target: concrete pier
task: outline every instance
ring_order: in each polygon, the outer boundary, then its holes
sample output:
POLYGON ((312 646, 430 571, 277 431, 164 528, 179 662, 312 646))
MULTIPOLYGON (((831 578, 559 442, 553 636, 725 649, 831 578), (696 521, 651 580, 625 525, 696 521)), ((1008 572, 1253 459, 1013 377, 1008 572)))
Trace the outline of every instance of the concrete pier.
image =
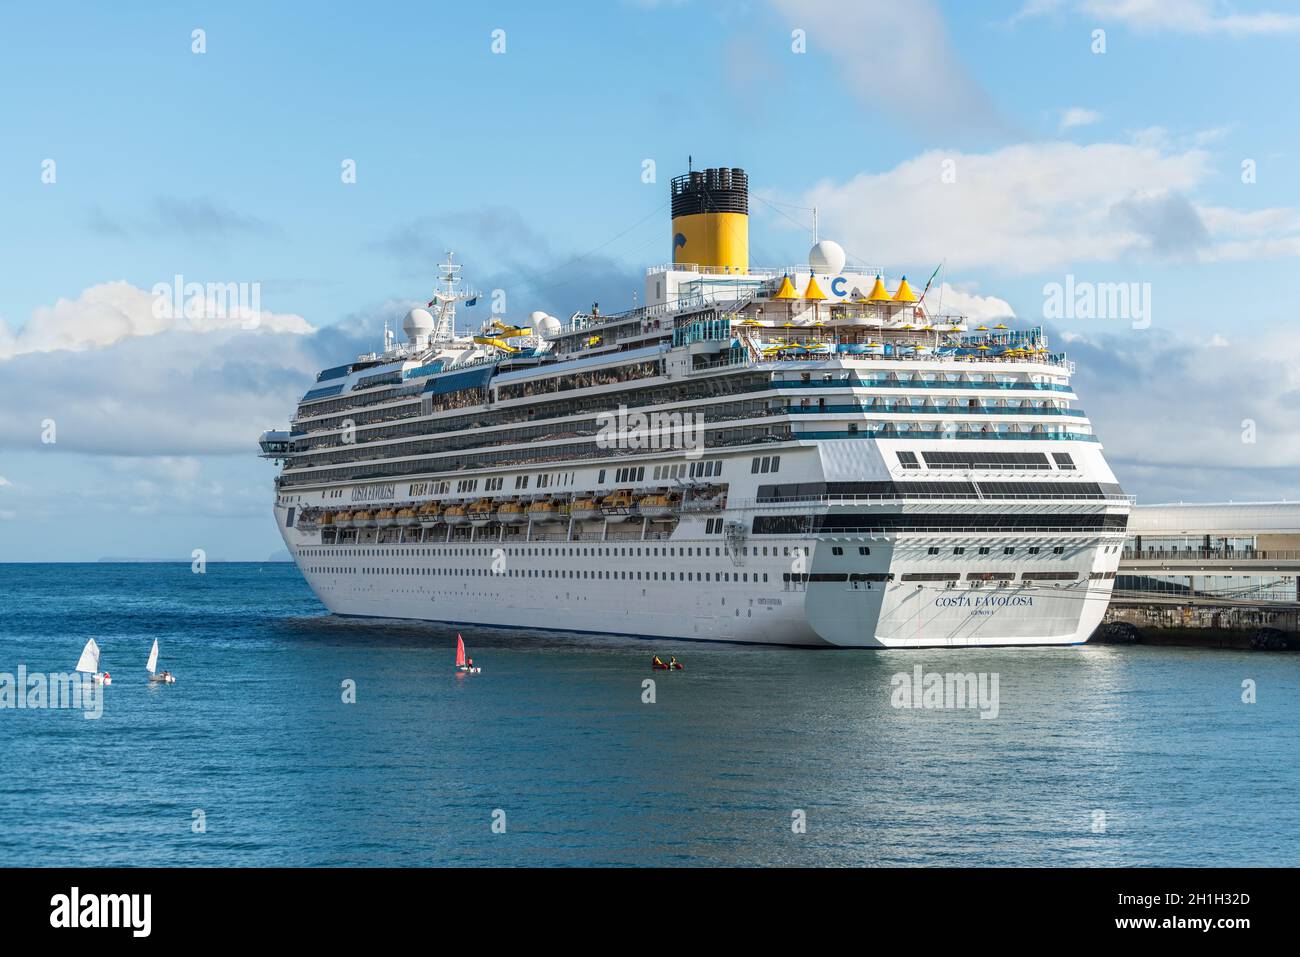
POLYGON ((1129 535, 1117 574, 1111 605, 1092 641, 1300 651, 1300 502, 1136 506, 1130 519, 1129 535))

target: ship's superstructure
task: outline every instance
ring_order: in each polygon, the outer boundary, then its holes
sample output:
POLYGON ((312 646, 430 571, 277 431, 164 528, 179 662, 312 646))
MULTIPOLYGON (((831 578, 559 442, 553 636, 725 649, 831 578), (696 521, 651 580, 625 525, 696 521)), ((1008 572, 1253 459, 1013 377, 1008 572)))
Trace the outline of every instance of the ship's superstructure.
POLYGON ((849 267, 838 244, 818 241, 803 265, 758 270, 748 264, 748 180, 740 169, 707 169, 672 180, 673 263, 647 271, 644 306, 616 314, 576 313, 565 322, 537 311, 522 325, 499 315, 470 336, 455 332, 455 305, 468 299, 450 255, 428 309, 412 309, 403 322, 404 341, 321 373, 302 398, 289 430, 262 435, 263 456, 283 461, 274 505, 280 531, 311 587, 335 614, 519 627, 812 646, 890 647, 1065 644, 1085 641, 1106 610, 1130 510, 1070 385, 1072 366, 1039 329, 977 325, 929 306, 926 291, 873 267, 849 267))

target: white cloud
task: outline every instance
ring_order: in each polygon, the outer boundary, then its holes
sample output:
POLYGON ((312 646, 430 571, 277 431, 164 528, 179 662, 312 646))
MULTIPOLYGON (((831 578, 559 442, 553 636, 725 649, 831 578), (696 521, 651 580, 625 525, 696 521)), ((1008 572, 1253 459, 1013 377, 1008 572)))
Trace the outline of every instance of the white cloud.
POLYGON ((1236 37, 1254 35, 1295 33, 1300 30, 1300 15, 1267 11, 1240 14, 1222 0, 1076 0, 1071 5, 1062 0, 1028 0, 1012 21, 1056 13, 1068 7, 1081 15, 1095 18, 1104 22, 1116 22, 1143 32, 1168 32, 1198 34, 1224 34, 1236 37))
POLYGON ((205 295, 202 300, 196 300, 191 315, 175 315, 168 297, 159 298, 124 281, 114 281, 87 288, 76 300, 60 299, 52 306, 38 308, 26 324, 15 332, 0 319, 0 360, 27 353, 101 348, 127 338, 153 336, 173 330, 201 333, 255 327, 270 332, 309 333, 314 330, 301 316, 259 310, 255 313, 245 305, 241 308, 218 307, 217 297, 205 295))
POLYGON ((169 482, 190 483, 198 479, 201 471, 200 460, 192 456, 156 456, 148 459, 114 457, 110 461, 110 468, 119 473, 130 473, 137 476, 169 482))
POLYGON ((1007 301, 993 296, 983 296, 968 290, 956 288, 943 281, 926 296, 926 308, 932 308, 945 314, 951 313, 965 316, 972 325, 994 321, 1015 318, 1014 308, 1007 301))
POLYGON ((1027 143, 983 153, 928 151, 885 172, 860 174, 844 182, 825 181, 799 195, 775 197, 780 201, 821 210, 822 233, 841 242, 855 259, 924 265, 946 259, 953 268, 985 267, 1008 273, 1027 273, 1090 262, 1130 261, 1143 255, 1203 261, 1294 255, 1300 252, 1300 217, 1291 209, 1252 211, 1201 205, 1191 198, 1212 173, 1207 152, 1198 148, 1172 148, 1164 136, 1135 143, 1027 143), (948 169, 955 173, 955 182, 944 181, 948 169))
POLYGON ((0 487, 10 486, 12 484, 5 476, 0 476, 0 487))
POLYGON ((1081 107, 1072 107, 1063 111, 1059 125, 1059 129, 1063 131, 1099 122, 1103 117, 1099 112, 1081 107))
MULTIPOLYGON (((790 28, 806 30, 809 57, 827 53, 834 61, 845 89, 873 110, 883 110, 918 130, 946 129, 950 135, 958 132, 997 133, 1008 127, 949 39, 943 15, 934 0, 856 0, 848 5, 840 0, 770 0, 790 28)), ((827 96, 837 96, 841 91, 828 89, 827 96)))
POLYGON ((1207 495, 1222 495, 1223 477, 1206 470, 1253 472, 1257 479, 1269 470, 1279 470, 1278 487, 1294 486, 1294 470, 1300 466, 1300 423, 1292 413, 1296 391, 1300 386, 1300 334, 1274 328, 1231 342, 1217 334, 1198 341, 1151 332, 1123 335, 1070 335, 1068 352, 1079 368, 1075 380, 1083 407, 1097 427, 1107 455, 1122 481, 1126 472, 1140 467, 1149 481, 1165 490, 1188 488, 1191 478, 1204 486, 1207 495), (1246 419, 1254 423, 1256 442, 1243 442, 1246 419))
POLYGON ((195 319, 158 317, 152 294, 122 281, 91 287, 78 296, 35 311, 30 321, 15 332, 0 324, 0 446, 39 448, 54 456, 67 450, 120 455, 164 455, 149 466, 154 475, 177 483, 197 476, 197 463, 183 456, 207 453, 253 452, 258 431, 283 424, 318 369, 337 362, 339 332, 317 333, 302 317, 261 312, 258 328, 245 328, 241 317, 195 319), (56 442, 42 444, 43 422, 54 420, 56 442))

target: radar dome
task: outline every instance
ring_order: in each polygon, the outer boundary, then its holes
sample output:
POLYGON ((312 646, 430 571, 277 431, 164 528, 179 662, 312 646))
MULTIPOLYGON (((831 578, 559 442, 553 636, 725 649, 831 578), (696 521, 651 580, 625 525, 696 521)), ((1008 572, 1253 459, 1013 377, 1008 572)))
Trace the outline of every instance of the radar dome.
POLYGON ((838 243, 830 240, 822 240, 812 247, 809 253, 809 264, 813 273, 834 275, 842 272, 846 261, 846 253, 838 243))
POLYGON ((536 333, 542 336, 551 336, 557 334, 560 330, 562 325, 559 319, 542 311, 533 311, 530 316, 530 320, 536 333))
POLYGON ((403 319, 402 328, 408 339, 414 339, 421 336, 426 337, 432 333, 435 323, 432 314, 423 308, 412 308, 403 319))

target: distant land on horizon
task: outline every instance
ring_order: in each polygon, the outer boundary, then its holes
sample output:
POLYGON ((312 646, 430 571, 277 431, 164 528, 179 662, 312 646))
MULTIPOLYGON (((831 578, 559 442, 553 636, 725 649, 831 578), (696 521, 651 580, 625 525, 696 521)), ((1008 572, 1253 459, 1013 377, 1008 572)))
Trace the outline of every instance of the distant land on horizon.
MULTIPOLYGON (((181 563, 188 564, 192 563, 192 558, 160 557, 106 556, 96 559, 96 563, 181 563)), ((292 557, 287 549, 282 549, 273 553, 263 560, 243 559, 208 558, 206 562, 210 564, 219 563, 252 563, 275 562, 292 562, 292 557)))

